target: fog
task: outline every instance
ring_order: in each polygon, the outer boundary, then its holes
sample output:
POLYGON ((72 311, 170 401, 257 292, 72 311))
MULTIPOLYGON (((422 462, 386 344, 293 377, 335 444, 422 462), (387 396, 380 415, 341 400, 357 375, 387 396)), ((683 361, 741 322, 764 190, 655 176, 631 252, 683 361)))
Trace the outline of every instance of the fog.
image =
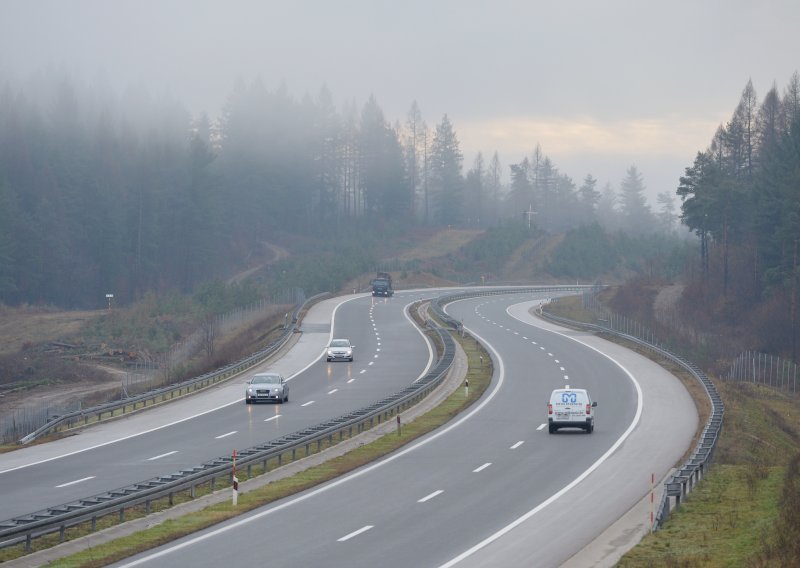
POLYGON ((705 149, 718 125, 729 118, 749 78, 760 97, 776 82, 780 89, 798 67, 800 4, 794 0, 755 2, 736 0, 644 2, 630 0, 556 2, 451 0, 431 2, 374 0, 262 2, 190 0, 76 1, 2 0, 0 23, 0 84, 29 85, 34 74, 61 69, 89 83, 121 92, 133 86, 157 95, 168 93, 194 114, 206 111, 212 118, 220 113, 238 78, 249 82, 259 77, 270 90, 283 85, 298 98, 328 86, 336 104, 362 103, 373 93, 390 121, 403 121, 412 102, 416 99, 429 126, 447 114, 454 125, 468 167, 479 150, 487 157, 497 150, 506 169, 540 144, 561 171, 578 180, 590 172, 603 183, 618 184, 631 164, 639 166, 650 194, 673 189, 698 150, 705 149))

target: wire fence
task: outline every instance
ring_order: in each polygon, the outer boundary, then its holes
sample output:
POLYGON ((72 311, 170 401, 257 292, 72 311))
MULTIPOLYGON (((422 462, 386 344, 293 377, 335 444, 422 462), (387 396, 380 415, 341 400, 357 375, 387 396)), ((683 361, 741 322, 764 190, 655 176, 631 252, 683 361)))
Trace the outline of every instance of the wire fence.
POLYGON ((794 393, 798 393, 798 365, 793 361, 769 354, 753 351, 745 351, 736 357, 732 363, 728 375, 724 378, 730 381, 749 382, 767 385, 774 388, 786 390, 794 393))
MULTIPOLYGON (((719 377, 725 381, 748 382, 762 384, 797 394, 800 371, 797 363, 776 355, 754 351, 745 351, 740 354, 732 361, 728 373, 719 377)), ((598 324, 616 331, 630 335, 661 347, 666 347, 658 339, 655 332, 650 328, 629 318, 614 313, 603 306, 592 291, 588 291, 583 294, 583 307, 594 314, 598 324)))
MULTIPOLYGON (((208 329, 200 328, 176 344, 167 352, 147 361, 138 361, 119 373, 119 395, 111 394, 112 400, 123 399, 171 384, 176 376, 175 369, 202 350, 208 338, 208 329)), ((87 403, 81 398, 38 403, 29 401, 0 417, 0 443, 10 443, 39 428, 55 418, 80 410, 84 404, 97 404, 96 400, 87 403)), ((287 320, 291 315, 291 310, 286 307, 301 304, 306 300, 304 291, 299 288, 292 288, 266 298, 247 306, 237 308, 213 318, 213 334, 223 335, 259 319, 286 312, 287 320)))

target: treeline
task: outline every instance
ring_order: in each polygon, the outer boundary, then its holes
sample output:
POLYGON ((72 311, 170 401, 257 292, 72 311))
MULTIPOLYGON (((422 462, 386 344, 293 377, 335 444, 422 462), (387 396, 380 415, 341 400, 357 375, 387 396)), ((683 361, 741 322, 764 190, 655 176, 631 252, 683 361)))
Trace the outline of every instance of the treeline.
MULTIPOLYGON (((292 242, 297 234, 325 241, 356 235, 367 243, 418 225, 490 227, 509 217, 555 233, 598 220, 610 228, 632 231, 674 230, 676 216, 665 203, 661 226, 645 201, 643 177, 633 165, 621 184, 619 195, 608 184, 601 192, 590 174, 579 188, 537 147, 531 157, 510 166, 511 186, 504 183, 504 169, 496 152, 487 163, 480 153, 466 173, 455 128, 446 114, 431 128, 414 102, 403 123, 391 124, 373 96, 360 109, 354 102, 337 109, 326 87, 315 96, 293 97, 284 86, 270 91, 259 81, 236 84, 219 119, 192 116, 178 101, 132 89, 121 95, 54 73, 38 75, 25 88, 0 87, 0 303, 49 303, 64 307, 99 307, 110 292, 118 303, 127 303, 153 291, 177 290, 189 292, 200 282, 222 278, 263 241, 292 242)), ((360 259, 373 253, 359 250, 360 259)))
POLYGON ((692 165, 687 167, 677 192, 682 200, 682 221, 699 236, 701 248, 700 262, 688 300, 694 316, 716 318, 725 324, 749 323, 755 343, 749 347, 796 355, 797 333, 798 272, 800 229, 800 75, 795 73, 781 94, 774 85, 760 102, 749 80, 731 119, 719 127, 707 149, 698 153, 692 165))

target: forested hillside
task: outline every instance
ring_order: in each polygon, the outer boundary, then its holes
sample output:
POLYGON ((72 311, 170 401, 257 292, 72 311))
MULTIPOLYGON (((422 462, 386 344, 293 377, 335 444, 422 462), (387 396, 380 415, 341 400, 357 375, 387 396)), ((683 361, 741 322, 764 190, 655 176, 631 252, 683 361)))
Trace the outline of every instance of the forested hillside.
MULTIPOLYGON (((316 255, 315 266, 333 266, 340 274, 314 285, 326 286, 351 278, 380 258, 376 245, 418 227, 484 228, 522 221, 530 229, 558 233, 599 221, 607 230, 639 234, 673 234, 677 228, 673 196, 659 196, 660 212, 653 212, 645 199, 644 175, 632 164, 622 179, 618 191, 607 183, 602 191, 589 173, 579 186, 538 147, 519 163, 504 168, 496 151, 488 161, 479 153, 465 173, 456 127, 446 115, 430 128, 415 101, 403 122, 390 122, 373 96, 360 107, 353 103, 335 107, 332 94, 324 87, 315 95, 293 96, 284 86, 270 91, 259 81, 237 83, 219 117, 193 116, 177 101, 132 88, 121 95, 56 72, 37 74, 28 84, 0 86, 0 302, 95 308, 105 305, 105 294, 113 293, 118 304, 128 304, 150 292, 191 291, 202 282, 226 277, 267 240, 293 250, 301 235, 305 247, 316 255), (358 243, 353 267, 344 267, 336 259, 347 258, 349 243, 358 243)), ((281 286, 301 285, 283 280, 281 286)))
POLYGON ((698 269, 686 279, 692 284, 684 297, 684 308, 697 326, 710 328, 719 325, 743 330, 749 348, 781 353, 796 360, 798 339, 797 334, 798 273, 800 229, 800 75, 795 73, 781 95, 774 85, 759 103, 752 82, 748 82, 730 120, 719 127, 708 148, 698 154, 681 179, 678 194, 682 199, 682 220, 700 239, 700 261, 698 269))

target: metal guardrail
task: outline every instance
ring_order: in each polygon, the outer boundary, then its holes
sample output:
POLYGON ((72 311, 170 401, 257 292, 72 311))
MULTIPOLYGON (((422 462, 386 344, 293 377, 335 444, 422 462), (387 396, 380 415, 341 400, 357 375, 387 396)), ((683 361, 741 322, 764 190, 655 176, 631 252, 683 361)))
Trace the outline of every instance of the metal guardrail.
MULTIPOLYGON (((58 532, 63 542, 66 528, 86 522, 95 530, 97 518, 117 512, 122 522, 126 509, 144 504, 146 512, 150 512, 150 504, 155 500, 167 497, 172 505, 174 495, 181 491, 190 490, 193 498, 198 485, 208 483, 214 488, 215 480, 222 477, 231 482, 232 456, 217 458, 197 466, 114 490, 5 521, 0 522, 0 548, 25 542, 26 550, 30 551, 33 538, 58 532)), ((247 449, 237 453, 237 468, 246 467, 249 475, 254 464, 261 463, 265 473, 270 460, 276 460, 279 467, 284 463, 284 456, 291 454, 291 460, 296 459, 298 451, 310 454, 312 445, 316 444, 317 451, 321 450, 323 443, 333 444, 344 439, 346 433, 350 437, 386 420, 423 399, 442 382, 452 365, 455 357, 455 341, 443 328, 434 327, 443 345, 443 353, 432 370, 406 388, 375 403, 350 413, 247 449)))
POLYGON ((17 444, 27 444, 41 436, 48 433, 62 431, 129 414, 146 407, 170 400, 182 395, 199 390, 218 383, 236 375, 260 363, 283 347, 295 331, 298 321, 299 313, 309 305, 331 295, 325 292, 312 297, 294 308, 290 324, 286 326, 280 337, 256 353, 211 372, 171 385, 152 390, 132 397, 79 410, 59 416, 19 440, 17 444))
POLYGON ((617 331, 605 326, 575 321, 539 310, 541 315, 555 322, 578 328, 612 334, 630 341, 679 365, 692 375, 705 389, 711 404, 712 410, 690 457, 666 479, 661 501, 656 513, 652 529, 657 531, 669 516, 673 501, 675 507, 679 506, 682 499, 689 493, 705 474, 710 466, 722 427, 724 416, 724 405, 714 384, 700 368, 683 357, 664 348, 634 336, 617 331))

